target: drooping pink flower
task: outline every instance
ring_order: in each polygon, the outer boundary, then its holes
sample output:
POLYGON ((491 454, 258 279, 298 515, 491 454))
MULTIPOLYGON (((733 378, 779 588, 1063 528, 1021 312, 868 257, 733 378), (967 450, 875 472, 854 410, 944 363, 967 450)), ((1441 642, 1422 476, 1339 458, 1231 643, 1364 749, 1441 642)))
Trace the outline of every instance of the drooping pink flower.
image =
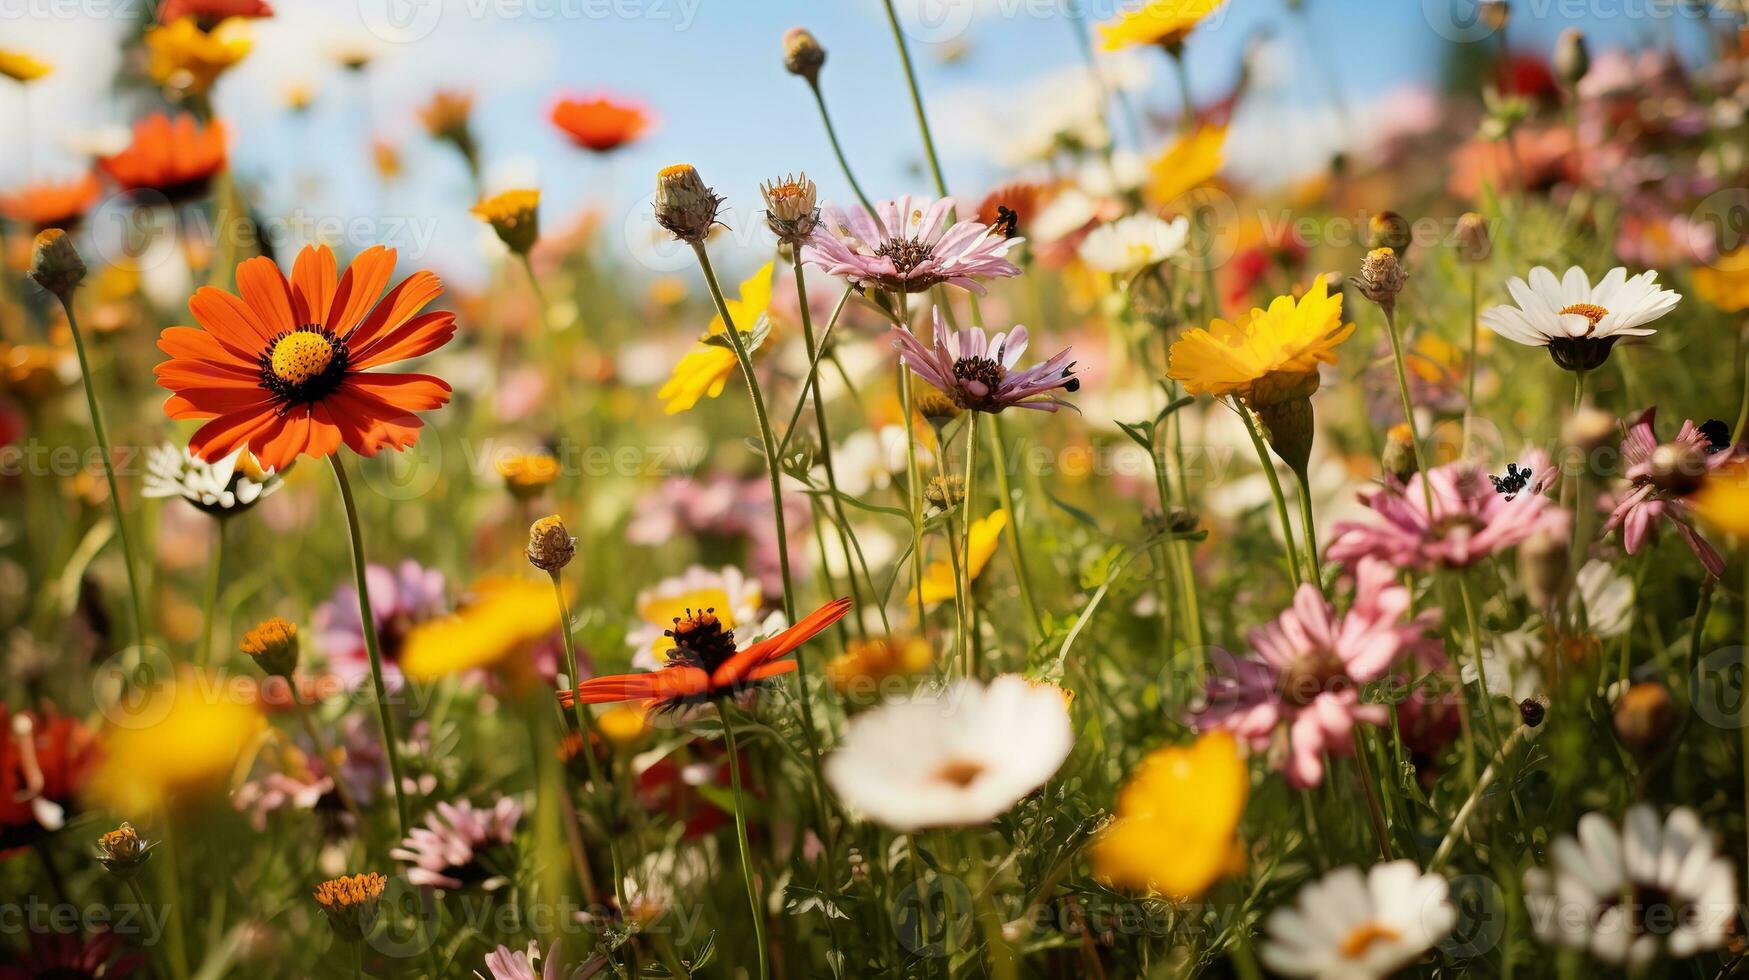
POLYGON ((931 385, 950 397, 960 408, 994 414, 1012 406, 1053 412, 1069 404, 1051 394, 1059 389, 1071 393, 1080 389, 1071 358, 1073 348, 1066 348, 1039 365, 1023 370, 1015 370, 1028 345, 1028 331, 1023 325, 987 338, 983 327, 950 330, 938 305, 934 310, 934 346, 926 346, 908 328, 894 328, 890 333, 904 363, 931 385))
MULTIPOLYGON (((394 569, 374 564, 367 566, 367 581, 383 659, 385 684, 396 689, 401 683, 399 656, 402 642, 411 628, 448 611, 444 574, 407 559, 394 569)), ((315 609, 312 626, 327 657, 327 668, 349 688, 368 683, 371 667, 365 645, 355 588, 347 583, 337 588, 333 596, 315 609)))
POLYGON ((1254 752, 1267 750, 1278 729, 1285 728, 1290 748, 1284 766, 1289 784, 1301 789, 1321 784, 1325 757, 1352 756, 1356 724, 1385 725, 1390 717, 1387 705, 1362 702, 1359 686, 1384 678, 1406 656, 1428 668, 1445 663, 1442 644, 1426 635, 1439 616, 1431 609, 1409 619, 1410 591, 1395 581, 1393 567, 1381 561, 1363 560, 1356 567, 1354 599, 1346 614, 1339 614, 1311 582, 1301 586, 1291 606, 1276 620, 1249 634, 1255 657, 1217 656, 1207 690, 1207 704, 1192 719, 1198 730, 1223 729, 1248 742, 1254 752))
POLYGON ((513 798, 503 797, 489 810, 478 809, 470 802, 438 803, 435 813, 427 815, 424 826, 414 828, 400 846, 391 851, 391 857, 411 864, 406 876, 412 884, 447 889, 474 887, 489 891, 504 885, 514 871, 513 835, 524 809, 513 798))
POLYGON ((1723 575, 1727 565, 1721 555, 1701 537, 1691 522, 1689 497, 1699 488, 1705 475, 1741 456, 1741 448, 1726 445, 1729 436, 1722 435, 1716 440, 1691 420, 1685 420, 1672 443, 1660 444, 1655 431, 1655 408, 1649 408, 1634 422, 1621 445, 1627 486, 1615 501, 1604 531, 1620 530, 1626 552, 1633 556, 1655 540, 1661 522, 1668 520, 1709 573, 1716 578, 1723 575))
POLYGON ((542 960, 538 945, 532 940, 525 950, 514 950, 501 944, 485 957, 485 965, 491 976, 491 980, 558 980, 564 973, 558 961, 559 945, 556 939, 544 957, 545 968, 538 967, 542 960))
POLYGON ((1379 559, 1401 569, 1463 568, 1517 545, 1542 530, 1557 535, 1568 533, 1569 515, 1544 493, 1552 485, 1554 473, 1544 454, 1528 453, 1525 466, 1509 469, 1507 477, 1495 479, 1472 461, 1461 461, 1433 469, 1427 477, 1432 491, 1433 513, 1429 515, 1422 474, 1413 475, 1406 485, 1394 484, 1364 490, 1360 498, 1380 519, 1366 523, 1347 521, 1337 523, 1327 554, 1330 559, 1350 563, 1365 558, 1379 559))
POLYGON ((945 283, 982 294, 986 291, 979 279, 1019 276, 1021 270, 1004 256, 1024 238, 1004 238, 990 226, 974 219, 947 223, 957 203, 951 198, 916 203, 909 195, 876 205, 876 214, 856 205, 847 211, 829 203, 823 209, 823 218, 803 252, 804 261, 852 282, 891 291, 917 293, 945 283))

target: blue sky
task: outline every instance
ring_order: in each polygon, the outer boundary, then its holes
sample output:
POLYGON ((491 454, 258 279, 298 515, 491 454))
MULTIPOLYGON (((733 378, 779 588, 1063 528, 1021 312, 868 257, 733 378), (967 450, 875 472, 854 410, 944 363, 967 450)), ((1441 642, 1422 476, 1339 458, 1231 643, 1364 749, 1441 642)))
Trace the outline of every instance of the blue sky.
MULTIPOLYGON (((478 277, 482 229, 464 212, 471 195, 459 162, 420 133, 412 111, 438 86, 477 92, 476 122, 491 183, 541 185, 550 227, 587 202, 602 202, 612 240, 659 269, 664 257, 648 252, 645 198, 655 169, 678 160, 692 162, 743 212, 752 213, 760 178, 805 168, 830 198, 848 196, 803 83, 780 68, 780 38, 787 27, 805 23, 831 52, 823 82, 851 158, 872 195, 928 191, 903 76, 879 0, 282 0, 278 17, 255 28, 256 52, 219 87, 216 104, 235 129, 235 169, 293 234, 324 229, 355 249, 358 236, 395 240, 452 276, 478 277), (569 147, 545 120, 556 92, 606 90, 642 99, 660 116, 659 128, 646 140, 604 161, 569 147), (365 133, 374 131, 403 147, 409 176, 386 190, 369 175, 365 133), (361 43, 380 52, 364 84, 334 66, 334 49, 361 43), (279 106, 280 94, 295 81, 315 86, 318 100, 307 117, 293 120, 279 106)), ((1248 39, 1262 28, 1272 32, 1266 86, 1236 127, 1235 164, 1261 174, 1308 165, 1325 155, 1330 117, 1312 53, 1326 60, 1359 116, 1399 86, 1432 82, 1449 34, 1460 34, 1471 0, 1307 0, 1308 20, 1289 16, 1283 0, 1234 0, 1220 18, 1194 36, 1188 51, 1194 89, 1214 95, 1231 82, 1248 39)), ((901 3, 952 187, 976 195, 1002 175, 979 124, 1027 112, 1041 76, 1067 77, 1084 63, 1066 0, 907 0, 901 3), (964 52, 949 64, 941 55, 950 46, 964 52)), ((73 173, 79 158, 61 147, 69 137, 130 119, 136 107, 110 89, 117 44, 134 0, 83 0, 96 16, 62 19, 31 13, 42 0, 12 0, 0 9, 8 40, 61 66, 31 93, 32 159, 39 177, 73 173)), ((1585 27, 1597 47, 1674 38, 1688 50, 1699 51, 1699 28, 1691 21, 1646 15, 1660 6, 1636 0, 1519 0, 1514 42, 1545 50, 1569 23, 1585 27)), ((1161 59, 1147 52, 1152 76, 1139 100, 1165 109, 1177 105, 1176 85, 1161 59)), ((0 94, 0 136, 24 136, 17 92, 0 94)), ((0 187, 24 179, 24 158, 0 158, 0 187)), ((1105 20, 1120 0, 1085 0, 1087 16, 1105 20)))

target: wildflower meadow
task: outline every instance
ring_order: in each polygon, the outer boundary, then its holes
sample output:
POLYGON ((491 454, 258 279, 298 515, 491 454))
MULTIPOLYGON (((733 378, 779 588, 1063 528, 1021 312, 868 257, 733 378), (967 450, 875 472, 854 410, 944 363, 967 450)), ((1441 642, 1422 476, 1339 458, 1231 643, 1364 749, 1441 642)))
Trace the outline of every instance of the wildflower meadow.
POLYGON ((295 978, 1030 978, 1749 977, 1749 127, 1749 10, 1741 0, 1425 0, 790 1, 0 0, 0 946, 0 980, 295 978))

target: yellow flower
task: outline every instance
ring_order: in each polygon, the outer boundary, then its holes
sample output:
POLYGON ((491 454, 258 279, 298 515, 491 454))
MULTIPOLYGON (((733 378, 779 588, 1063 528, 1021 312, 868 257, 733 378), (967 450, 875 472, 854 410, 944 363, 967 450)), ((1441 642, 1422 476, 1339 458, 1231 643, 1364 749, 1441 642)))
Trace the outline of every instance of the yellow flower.
POLYGON ((530 453, 519 454, 500 460, 496 465, 497 472, 512 495, 520 499, 530 499, 537 496, 555 481, 560 474, 560 463, 550 452, 537 451, 530 453))
POLYGON ((93 779, 92 792, 105 806, 124 814, 140 814, 156 808, 182 806, 221 796, 240 759, 250 752, 265 723, 253 704, 238 697, 237 689, 220 678, 190 671, 180 675, 177 680, 148 692, 131 713, 116 716, 104 737, 105 757, 93 779))
MULTIPOLYGON (((970 532, 970 554, 969 579, 975 581, 995 551, 1008 519, 1005 510, 997 510, 985 518, 973 521, 970 532)), ((922 585, 922 603, 933 604, 953 599, 955 594, 953 565, 947 561, 932 562, 925 570, 922 585)), ((909 592, 906 603, 913 606, 918 600, 918 591, 915 587, 909 592)))
POLYGON ((1700 267, 1695 270, 1693 276, 1694 292, 1704 300, 1721 311, 1733 313, 1749 310, 1749 246, 1745 246, 1720 257, 1717 265, 1700 267))
POLYGON ((247 35, 243 19, 233 18, 222 22, 210 33, 201 30, 193 18, 182 18, 170 24, 151 28, 146 32, 145 43, 149 52, 148 73, 158 84, 197 94, 204 94, 223 73, 241 61, 252 50, 252 41, 247 35))
POLYGON ((910 676, 927 670, 934 661, 934 652, 927 642, 918 637, 891 636, 851 641, 844 654, 830 662, 826 669, 828 679, 840 692, 857 692, 857 688, 867 688, 884 679, 910 676))
POLYGON ((41 78, 49 74, 54 68, 49 64, 21 51, 5 49, 0 49, 0 74, 22 83, 27 83, 41 78))
POLYGON ((1162 748, 1144 759, 1118 797, 1116 819, 1095 843, 1092 854, 1096 875, 1117 885, 1146 889, 1177 900, 1192 900, 1203 894, 1215 881, 1242 868, 1245 855, 1235 836, 1249 790, 1249 775, 1234 738, 1227 732, 1211 732, 1200 737, 1191 746, 1162 748))
MULTIPOLYGON (((665 401, 664 412, 671 415, 689 410, 705 397, 714 398, 720 395, 737 366, 736 357, 731 349, 701 341, 678 362, 670 378, 657 393, 657 397, 665 401)), ((752 331, 757 320, 768 311, 773 289, 774 263, 768 262, 741 285, 738 298, 724 301, 738 329, 744 332, 752 331)), ((727 329, 720 313, 712 320, 707 336, 723 335, 727 329)))
POLYGON ((1208 328, 1191 330, 1171 346, 1168 376, 1184 384, 1190 394, 1237 395, 1256 405, 1271 404, 1292 397, 1307 397, 1317 388, 1320 363, 1336 364, 1335 347, 1350 337, 1356 325, 1342 322, 1342 294, 1329 295, 1327 277, 1320 276, 1297 304, 1291 296, 1277 297, 1267 310, 1256 309, 1233 324, 1217 318, 1208 328))
POLYGON ((1112 51, 1134 46, 1159 45, 1171 48, 1179 47, 1195 27, 1220 6, 1223 0, 1149 0, 1141 6, 1121 15, 1115 21, 1100 26, 1103 50, 1112 51))
POLYGON ((470 212, 490 224, 506 246, 519 255, 527 255, 539 237, 538 209, 540 198, 539 189, 516 189, 503 192, 478 202, 470 212))
POLYGON ((1740 462, 1725 466, 1710 475, 1692 501, 1696 513, 1704 520, 1726 533, 1740 539, 1749 540, 1749 463, 1740 462))
POLYGON ((471 590, 472 599, 455 613, 415 627, 406 638, 401 657, 403 675, 413 680, 430 680, 471 670, 504 666, 516 668, 510 657, 560 628, 557 607, 550 582, 516 578, 496 578, 479 581, 471 590))
POLYGON ((1214 179, 1225 162, 1224 145, 1227 130, 1225 126, 1202 125, 1195 131, 1179 137, 1150 167, 1147 189, 1149 200, 1160 206, 1170 205, 1183 195, 1206 184, 1214 179))
POLYGON ((595 724, 602 737, 617 746, 633 745, 642 738, 648 730, 647 714, 642 708, 623 705, 613 705, 594 718, 595 724))

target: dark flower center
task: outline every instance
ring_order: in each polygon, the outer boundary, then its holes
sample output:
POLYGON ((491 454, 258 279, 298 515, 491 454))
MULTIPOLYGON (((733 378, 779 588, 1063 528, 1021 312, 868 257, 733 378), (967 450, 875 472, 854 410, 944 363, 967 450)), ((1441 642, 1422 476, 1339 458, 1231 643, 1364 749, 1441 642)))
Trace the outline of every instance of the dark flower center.
POLYGON ((1529 486, 1533 471, 1528 468, 1520 468, 1517 463, 1509 463, 1505 476, 1489 476, 1496 492, 1502 495, 1509 501, 1515 499, 1517 495, 1529 486))
MULTIPOLYGON (((1626 921, 1633 934, 1666 937, 1686 925, 1691 925, 1697 920, 1699 913, 1695 903, 1686 901, 1662 888, 1646 885, 1635 885, 1627 899, 1631 903, 1627 909, 1626 921)), ((1602 901, 1598 907, 1595 921, 1600 921, 1605 913, 1621 904, 1621 897, 1615 896, 1602 901)))
POLYGON ((1316 650, 1295 658, 1281 673, 1282 696, 1288 702, 1301 707, 1309 706, 1319 694, 1336 691, 1342 687, 1347 678, 1345 664, 1334 652, 1327 650, 1316 650))
POLYGON ((1551 357, 1560 368, 1570 371, 1589 371, 1599 367, 1606 362, 1617 338, 1613 336, 1601 338, 1587 336, 1574 338, 1568 337, 1551 338, 1548 347, 1551 357))
POLYGON ((688 608, 685 616, 675 618, 673 627, 664 633, 674 641, 675 646, 669 655, 669 663, 696 667, 712 673, 737 652, 733 629, 726 629, 719 618, 714 616, 714 607, 696 612, 688 608))
POLYGON ((275 337, 258 358, 261 386, 274 395, 280 403, 279 410, 282 414, 292 406, 317 402, 331 394, 340 386, 348 370, 350 352, 345 343, 324 328, 316 325, 306 325, 296 330, 283 332, 275 337))
POLYGON ((986 386, 986 394, 995 390, 1006 374, 1006 369, 999 363, 988 358, 976 357, 963 357, 955 361, 953 368, 954 377, 961 382, 974 381, 986 386))
POLYGON ((889 258, 892 262, 897 273, 902 276, 907 275, 919 265, 933 256, 933 245, 914 238, 903 239, 893 238, 882 243, 876 251, 877 255, 889 258))

